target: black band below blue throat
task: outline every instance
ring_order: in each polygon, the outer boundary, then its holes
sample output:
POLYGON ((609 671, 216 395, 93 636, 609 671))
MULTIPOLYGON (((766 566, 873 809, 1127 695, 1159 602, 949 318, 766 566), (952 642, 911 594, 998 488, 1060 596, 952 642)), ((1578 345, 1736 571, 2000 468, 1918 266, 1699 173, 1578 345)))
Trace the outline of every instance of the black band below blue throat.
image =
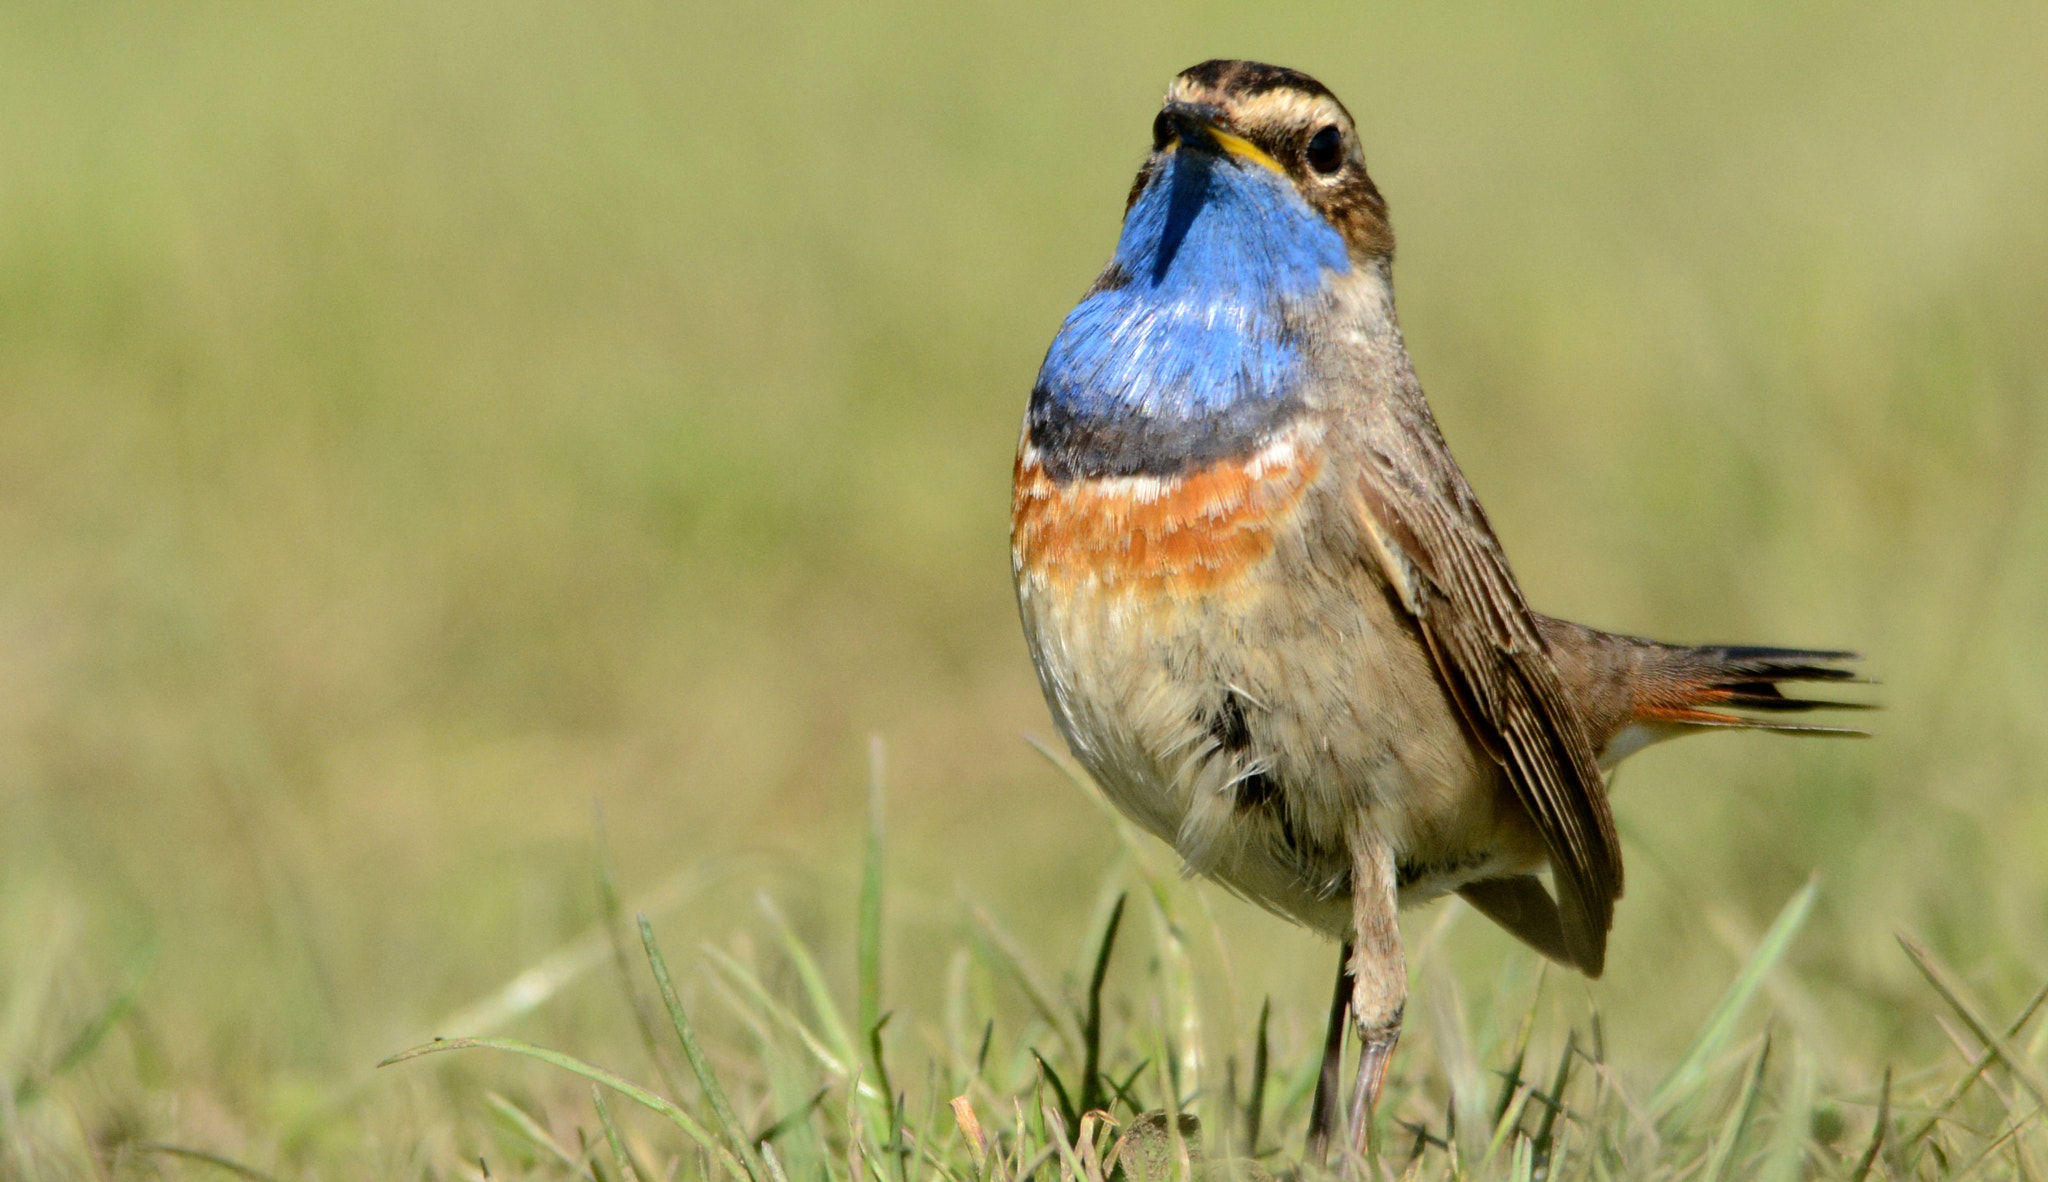
POLYGON ((1052 398, 1042 386, 1034 389, 1027 417, 1028 437, 1047 476, 1055 481, 1138 476, 1166 477, 1180 475, 1226 460, 1248 459, 1300 414, 1304 406, 1294 398, 1247 400, 1191 418, 1077 411, 1052 398))

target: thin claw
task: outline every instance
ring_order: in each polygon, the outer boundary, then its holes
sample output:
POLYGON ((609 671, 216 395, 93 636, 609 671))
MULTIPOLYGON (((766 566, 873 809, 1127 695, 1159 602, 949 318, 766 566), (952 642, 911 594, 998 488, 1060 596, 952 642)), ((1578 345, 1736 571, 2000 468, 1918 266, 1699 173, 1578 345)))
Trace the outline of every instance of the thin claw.
POLYGON ((1362 1163, 1368 1150, 1373 1114, 1377 1106, 1388 1066, 1399 1039, 1400 1026, 1398 1017, 1385 1027, 1361 1032, 1361 1047, 1351 1105, 1349 1124, 1349 1145, 1351 1152, 1346 1162, 1347 1174, 1352 1162, 1362 1163))
POLYGON ((1353 953, 1353 944, 1347 940, 1341 947, 1335 992, 1331 1004, 1322 1060, 1311 1110, 1306 1151, 1307 1161, 1319 1170, 1326 1165, 1331 1130, 1338 1116, 1341 1066, 1344 1034, 1347 1024, 1355 982, 1350 966, 1353 953))

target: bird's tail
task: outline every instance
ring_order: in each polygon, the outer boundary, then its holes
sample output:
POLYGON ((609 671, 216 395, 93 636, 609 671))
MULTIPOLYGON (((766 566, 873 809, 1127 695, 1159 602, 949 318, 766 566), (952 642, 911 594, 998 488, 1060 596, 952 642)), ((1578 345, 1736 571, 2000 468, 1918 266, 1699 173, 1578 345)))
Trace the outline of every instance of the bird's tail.
POLYGON ((1675 646, 1658 644, 1641 666, 1631 694, 1634 721, 1646 725, 1691 728, 1735 727, 1788 732, 1861 736, 1867 733, 1852 727, 1820 725, 1785 717, 1815 710, 1864 710, 1872 707, 1865 703, 1787 695, 1785 683, 1858 683, 1864 680, 1845 664, 1858 659, 1857 653, 1748 646, 1675 646))
POLYGON ((1743 728, 1806 734, 1860 736, 1867 732, 1851 727, 1815 724, 1797 716, 1816 710, 1859 710, 1872 708, 1866 703, 1797 696, 1784 692, 1788 683, 1851 684, 1865 682, 1849 664, 1860 658, 1851 652, 1744 646, 1693 646, 1669 644, 1608 632, 1540 615, 1536 619, 1566 684, 1573 692, 1603 765, 1610 766, 1652 742, 1706 729, 1743 728))

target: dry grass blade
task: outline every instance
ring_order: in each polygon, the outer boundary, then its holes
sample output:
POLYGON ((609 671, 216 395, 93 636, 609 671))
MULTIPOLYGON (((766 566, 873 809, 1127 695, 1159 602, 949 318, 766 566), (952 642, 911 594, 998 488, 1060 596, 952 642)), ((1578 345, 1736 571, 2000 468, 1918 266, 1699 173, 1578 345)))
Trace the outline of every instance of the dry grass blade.
POLYGON ((978 1172, 987 1170, 988 1148, 986 1135, 968 1097, 963 1095, 951 1099, 950 1104, 957 1125, 966 1141, 978 1172))
POLYGON ((1048 1126, 1049 1139, 1059 1156, 1063 1168, 1074 1182, 1083 1182, 1087 1177, 1087 1170, 1075 1151, 1068 1125, 1060 1112, 1047 1108, 1041 1113, 1048 1126))
POLYGON ((1951 1175, 1950 1182, 1964 1182, 1976 1176, 1987 1167, 1992 1157, 1997 1151, 2015 1140, 2020 1132, 2043 1114, 2043 1109, 2037 1109, 2015 1122, 2003 1133, 1986 1144, 1977 1156, 1951 1175))
POLYGON ((2030 1093, 2038 1104, 2048 1107, 2048 1082, 2044 1082, 2023 1055, 2010 1045, 2007 1039, 1982 1018, 1977 1008, 1967 1000, 1967 988, 1930 950, 1901 932, 1896 938, 1915 965, 1989 1052, 1995 1053, 2015 1080, 2030 1093))
MULTIPOLYGON (((2000 1057, 1996 1047, 1987 1046, 1971 1064, 1969 1068, 1936 1103, 1928 1117, 1908 1138, 1906 1143, 1912 1160, 1916 1160, 1923 1143, 1938 1126, 1941 1120, 1975 1084, 1992 1062, 2000 1057)), ((2044 982, 2005 1031, 2007 1041, 2018 1036, 2048 998, 2048 982, 2044 982)))

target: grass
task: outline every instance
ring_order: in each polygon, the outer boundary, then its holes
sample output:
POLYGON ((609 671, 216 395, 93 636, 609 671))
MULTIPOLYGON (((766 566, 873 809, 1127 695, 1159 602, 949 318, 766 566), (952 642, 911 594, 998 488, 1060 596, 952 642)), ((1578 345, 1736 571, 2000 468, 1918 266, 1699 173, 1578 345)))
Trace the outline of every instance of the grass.
MULTIPOLYGON (((852 949, 859 971, 851 999, 830 984, 815 950, 763 898, 754 940, 697 948, 680 988, 646 911, 629 918, 602 856, 597 860, 597 929, 514 980, 522 1011, 548 1006, 589 974, 609 974, 641 1040, 632 1059, 644 1079, 520 1039, 487 1035, 441 1037, 389 1056, 359 1091, 390 1091, 425 1058, 489 1049, 546 1065, 502 1095, 466 1074, 444 1075, 447 1129, 401 1157, 406 1172, 438 1177, 621 1180, 1021 1182, 1325 1176, 1299 1158, 1317 1066, 1315 1015, 1281 1015, 1278 1028, 1295 1032, 1274 1052, 1272 999, 1241 1029, 1212 1000, 1237 991, 1221 932, 1204 932, 1197 891, 1102 804, 1125 849, 1098 892, 1111 904, 1065 974, 1050 970, 984 911, 950 958, 941 1017, 882 1009, 885 919, 879 746, 852 949), (701 1037, 683 992, 718 1014, 719 1042, 701 1037), (1129 936, 1131 911, 1143 912, 1145 936, 1129 936)), ((1423 988, 1379 1114, 1365 1176, 1410 1179, 2032 1178, 2046 1165, 2048 1090, 2037 1067, 2048 1024, 2035 1024, 2048 982, 2009 1020, 1994 1016, 1950 967, 1910 935, 1897 943, 1929 987, 1916 1017, 1944 1030, 1956 1055, 1870 1080, 1824 1061, 1793 1015, 1763 1003, 1772 985, 1796 989, 1787 960, 1822 892, 1817 879, 1798 888, 1731 978, 1682 1054, 1657 1074, 1612 1061, 1600 1011, 1566 1002, 1571 986, 1523 954, 1488 1002, 1467 1003, 1435 954, 1456 910, 1439 915, 1421 942, 1413 971, 1423 988)), ((153 1176, 185 1164, 258 1180, 282 1176, 204 1146, 131 1138, 94 1145, 78 1139, 76 1077, 134 1005, 140 974, 75 1030, 50 1064, 12 1079, 4 1093, 8 1177, 153 1176)), ((487 1029, 517 1016, 492 997, 457 1018, 487 1029)))
MULTIPOLYGON (((785 1182, 789 1177, 1014 1180, 1036 1176, 1102 1182, 1121 1166, 1133 1178, 1185 1176, 1188 1170, 1315 1176, 1287 1146, 1261 1136, 1275 1126, 1295 1140, 1306 1126, 1314 1063, 1271 1080, 1268 1000, 1253 1031, 1221 1031, 1226 1085, 1205 1090, 1171 1065, 1201 1062, 1178 1039, 1207 1025, 1195 1000, 1124 996, 1111 1004, 1132 1020, 1105 1044, 1104 987, 1130 894, 1119 893, 1093 950, 1085 985, 1069 977, 1055 999, 1027 959, 983 945, 962 947, 962 962, 1023 992, 1038 1012, 1007 1049, 994 1043, 995 1016, 987 1016, 979 1041, 930 1039, 925 1048, 924 1095, 890 1088, 882 1018, 863 1019, 871 1056, 861 1069, 839 1003, 806 966, 816 958, 800 945, 787 946, 807 989, 808 1019, 768 998, 756 972, 719 960, 755 1001, 728 996, 736 1014, 762 1037, 745 1057, 752 1072, 808 1078, 809 1099, 782 1110, 771 1093, 749 1105, 761 1116, 752 1133, 735 1113, 677 994, 650 922, 639 916, 642 951, 711 1121, 693 1120, 671 1099, 560 1053, 510 1039, 439 1039, 388 1058, 380 1067, 459 1049, 498 1049, 553 1064, 631 1099, 681 1132, 628 1149, 597 1091, 592 1101, 617 1178, 669 1177, 686 1168, 743 1182, 785 1182), (1038 1043, 1064 1044, 1066 1076, 1038 1043), (1159 1120, 1169 1112, 1197 1118, 1194 1125, 1159 1120), (1188 1133, 1178 1145, 1163 1131, 1178 1126, 1188 1133), (1269 1085, 1278 1110, 1267 1123, 1269 1085)), ((1909 936, 1899 943, 1970 1035, 1955 1040, 1973 1059, 1961 1073, 1928 1072, 1939 1098, 1897 1099, 1887 1069, 1875 1108, 1851 1140, 1843 1110, 1872 1109, 1867 1095, 1821 1095, 1811 1054, 1791 1035, 1745 1032, 1741 1022, 1810 914, 1819 886, 1810 881, 1787 902, 1676 1065, 1649 1091, 1634 1090, 1607 1064, 1596 1011, 1588 1040, 1568 1028, 1550 1073, 1532 1071, 1531 1045, 1544 1037, 1544 974, 1536 975, 1522 1019, 1469 1049, 1499 1080, 1484 1122, 1457 1124, 1471 1100, 1442 1059, 1398 1073, 1386 1108, 1422 1119, 1382 1118, 1367 1171, 1419 1178, 1764 1178, 1914 1176, 1928 1158, 1948 1177, 2032 1176, 2048 1143, 2036 1122, 2048 1099, 2028 1056, 2013 1047, 2048 994, 2046 983, 2005 1029, 1995 1032, 1950 969, 1909 936), (1990 1102, 1957 1108, 1979 1083, 1990 1102), (1774 1044, 1795 1066, 1771 1072, 1774 1044)), ((1175 887, 1141 868, 1142 898, 1152 911, 1154 987, 1159 965, 1186 957, 1175 887)), ((579 1135, 580 1157, 553 1143, 534 1119, 503 1103, 514 1124, 570 1171, 605 1176, 596 1137, 579 1135)), ((859 964, 880 964, 881 863, 870 856, 861 903, 859 964)), ((963 975, 954 976, 948 1010, 971 1013, 963 975)), ((864 968, 858 993, 863 1003, 879 999, 880 981, 864 968)), ((628 973, 619 982, 638 1009, 643 982, 628 973)), ((874 812, 867 849, 880 849, 879 810, 874 812)), ((664 1056, 650 1042, 647 1059, 659 1070, 664 1056)))
MULTIPOLYGON (((220 1158, 280 1178, 498 1176, 617 1169, 584 1078, 494 1051, 371 1067, 436 1035, 520 1039, 636 1079, 720 1137, 631 922, 647 912, 710 1067, 749 1137, 768 1126, 790 1182, 850 1134, 895 1145, 895 1121, 960 1163, 954 1084, 1005 1155, 1043 1153, 1044 1058, 1077 1111, 1189 1108, 1218 1156, 1259 1094, 1259 1148, 1294 1153, 1331 970, 1330 949, 1135 850, 1020 737, 1048 725, 1016 628, 1005 544, 1010 466, 1024 394, 1056 323, 1102 261, 1161 86, 1175 69, 1222 52, 1306 67, 1351 105, 1397 228, 1403 325, 1439 416, 1538 608, 1660 638, 1858 648, 1883 686, 1880 734, 1856 745, 1700 737, 1633 758, 1615 798, 1630 875, 1602 982, 1554 974, 1454 903, 1407 916, 1417 998, 1384 1131, 1397 1175, 1417 1125, 1481 1168, 1506 1072, 1569 1100, 1549 1143, 1573 1169, 1609 1137, 1631 1167, 1740 1174, 1812 1112, 1806 1169, 1854 1168, 1883 1105, 1889 1130, 1866 1176, 1957 1173, 2034 1105, 2042 1018, 2006 1035, 2048 977, 2048 599, 2048 89, 2048 11, 2032 0, 1733 3, 1687 9, 1306 3, 1256 13, 1205 5, 717 4, 612 0, 559 4, 27 2, 0 6, 0 1090, 0 1173, 13 1177, 218 1177, 220 1158), (1784 909, 1818 875, 1810 909, 1767 973, 1744 975, 1784 909), (886 850, 867 843, 872 733, 888 739, 886 850), (1093 1022, 1087 990, 1118 898, 1126 898, 1093 1022), (1648 1116, 1681 1065, 1693 1098, 1648 1116)), ((696 1142, 611 1093, 618 1142, 653 1172, 696 1142)), ((1531 1168, 1547 1107, 1515 1089, 1531 1168)), ((1980 1165, 2011 1175, 2031 1122, 1980 1165)))
MULTIPOLYGON (((498 1167, 480 1157, 477 1175, 636 1180, 694 1176, 742 1182, 787 1182, 791 1178, 1012 1182, 1034 1177, 1093 1182, 1113 1178, 1322 1176, 1298 1157, 1316 1065, 1308 1047, 1295 1048, 1295 1068, 1276 1073, 1266 1045, 1270 1000, 1252 1031, 1214 1030, 1194 997, 1173 997, 1159 966, 1187 957, 1181 889, 1146 866, 1134 834, 1123 828, 1131 857, 1113 880, 1132 876, 1152 920, 1147 979, 1106 1002, 1125 1019, 1105 1038, 1105 987, 1130 893, 1120 890, 1087 960, 1092 971, 1048 991, 1042 972, 1015 952, 965 944, 956 961, 1031 998, 1035 1015, 999 1044, 991 1013, 972 1042, 973 1023, 895 1043, 897 1061, 922 1059, 922 1088, 892 1088, 883 1031, 895 1013, 861 1020, 870 1055, 864 1063, 848 1032, 846 1007, 816 976, 814 952, 791 940, 783 949, 804 988, 801 1007, 773 999, 759 967, 714 955, 704 969, 737 985, 722 998, 758 1041, 725 1055, 753 1085, 739 1116, 695 1030, 647 916, 637 917, 641 951, 675 1045, 646 1044, 646 1066, 666 1080, 679 1047, 696 1085, 663 1093, 558 1051, 507 1038, 442 1038, 390 1056, 380 1068, 459 1050, 493 1049, 545 1063, 596 1085, 571 1147, 510 1099, 490 1098, 503 1123, 498 1167), (603 1099, 607 1088, 659 1119, 624 1133, 603 1099), (1223 1051, 1223 1086, 1215 1083, 1215 1050, 1223 1051), (1205 1048, 1182 1042, 1197 1030, 1205 1048)), ((1429 1179, 2036 1177, 2048 1142, 2040 1121, 2048 1096, 2030 1057, 2015 1046, 2048 993, 2046 983, 2013 1020, 1996 1030, 1950 968, 1908 936, 1899 943, 1948 1009, 1927 1015, 1948 1025, 1969 1065, 1918 1072, 1914 1095, 1896 1093, 1889 1067, 1877 1090, 1823 1091, 1813 1055, 1794 1029, 1754 1021, 1752 1004, 1797 937, 1820 891, 1811 881, 1789 899, 1674 1067, 1647 1090, 1608 1063, 1597 1010, 1563 1030, 1541 971, 1529 982, 1520 1019, 1453 1038, 1486 1073, 1459 1072, 1443 1055, 1441 1032, 1413 1031, 1378 1122, 1365 1176, 1429 1179)), ((859 1002, 879 1001, 882 946, 879 800, 871 816, 858 932, 859 1002)), ((609 910, 622 988, 634 1012, 644 1012, 649 975, 629 970, 620 913, 609 910)), ((953 975, 947 1009, 976 1016, 964 973, 953 975)))

